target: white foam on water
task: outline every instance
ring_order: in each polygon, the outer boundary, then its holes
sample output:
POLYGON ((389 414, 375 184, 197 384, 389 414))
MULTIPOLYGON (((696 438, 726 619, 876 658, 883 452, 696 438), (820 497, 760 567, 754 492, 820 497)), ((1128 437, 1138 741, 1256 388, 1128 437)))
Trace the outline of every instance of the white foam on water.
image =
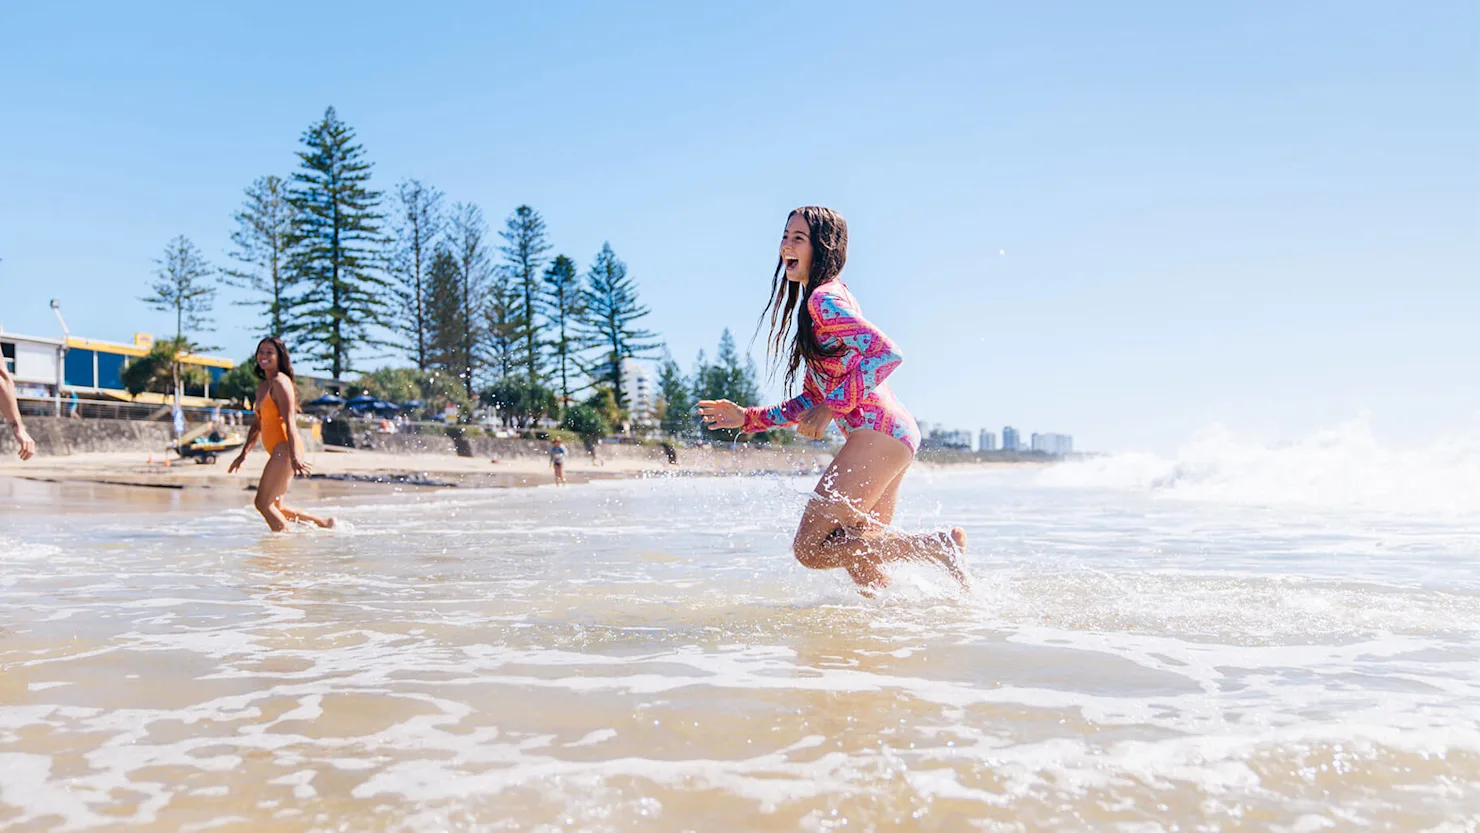
POLYGON ((12 562, 17 563, 50 561, 62 555, 62 551, 58 546, 46 544, 28 543, 9 538, 0 537, 0 563, 12 562))
MULTIPOLYGON (((0 703, 0 771, 12 766, 25 794, 0 800, 36 824, 59 795, 77 804, 62 824, 80 829, 114 820, 120 795, 143 795, 122 820, 148 824, 185 790, 208 802, 221 779, 261 797, 259 824, 273 812, 316 808, 345 783, 384 828, 489 824, 515 805, 565 812, 582 829, 623 829, 670 812, 654 796, 715 793, 767 813, 796 810, 804 828, 835 825, 826 808, 862 795, 902 791, 905 817, 940 803, 1052 815, 1060 806, 1141 808, 1188 789, 1205 798, 1202 820, 1234 824, 1215 807, 1258 806, 1282 829, 1350 828, 1386 809, 1418 812, 1434 830, 1443 809, 1479 800, 1465 784, 1480 757, 1480 599, 1465 524, 1424 514, 1376 524, 1364 503, 1328 505, 1316 522, 1242 509, 1224 494, 1155 501, 1178 488, 1033 482, 1049 475, 991 472, 923 476, 902 498, 899 527, 966 523, 978 588, 965 596, 939 568, 903 564, 880 599, 862 599, 845 576, 802 569, 788 550, 809 481, 794 479, 649 480, 578 489, 444 495, 398 507, 358 501, 334 510, 353 517, 353 533, 266 536, 255 516, 209 533, 160 535, 129 519, 73 524, 36 543, 52 558, 16 560, 0 604, 16 614, 18 641, 0 641, 0 665, 25 679, 21 703, 0 703), (86 773, 59 777, 49 756, 26 746, 40 732, 85 759, 86 773), (318 732, 348 698, 355 716, 398 715, 318 732), (705 734, 713 723, 758 741, 737 752, 705 734), (258 785, 229 781, 249 763, 272 770, 258 785), (1330 812, 1313 803, 1323 789, 1338 793, 1330 812)), ((178 529, 211 528, 187 517, 178 529)))
POLYGON ((1363 415, 1295 442, 1268 443, 1239 433, 1219 423, 1202 430, 1170 459, 1151 454, 1115 454, 1056 465, 1045 469, 1035 480, 1041 486, 1139 491, 1192 500, 1262 505, 1294 505, 1361 508, 1432 514, 1469 514, 1480 512, 1480 427, 1465 435, 1436 437, 1425 446, 1398 449, 1375 438, 1368 416, 1363 415))

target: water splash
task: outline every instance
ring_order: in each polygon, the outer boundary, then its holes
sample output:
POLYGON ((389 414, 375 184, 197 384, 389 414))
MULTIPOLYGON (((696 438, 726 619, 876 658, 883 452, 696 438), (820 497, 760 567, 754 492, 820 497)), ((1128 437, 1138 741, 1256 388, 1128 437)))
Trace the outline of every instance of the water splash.
POLYGON ((1192 500, 1264 505, 1296 505, 1358 508, 1429 514, 1462 514, 1480 512, 1480 426, 1466 434, 1439 437, 1420 447, 1400 448, 1378 441, 1366 414, 1293 442, 1267 443, 1240 434, 1220 423, 1201 430, 1170 459, 1152 454, 1118 454, 1069 463, 1045 470, 1036 480, 1040 486, 1140 491, 1192 500))

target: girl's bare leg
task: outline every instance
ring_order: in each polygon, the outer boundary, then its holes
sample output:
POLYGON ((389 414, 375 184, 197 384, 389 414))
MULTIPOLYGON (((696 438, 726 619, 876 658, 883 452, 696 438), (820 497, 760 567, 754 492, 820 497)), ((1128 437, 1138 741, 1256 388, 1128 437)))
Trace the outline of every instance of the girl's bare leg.
POLYGON ((286 443, 280 443, 273 451, 264 467, 258 486, 254 504, 274 533, 286 530, 288 521, 278 504, 281 498, 286 492, 293 476, 293 471, 286 443))
MULTIPOLYGON (((898 492, 907 469, 898 474, 889 484, 868 513, 876 524, 885 526, 891 524, 897 503, 898 492)), ((888 577, 875 563, 859 560, 850 565, 846 569, 864 594, 873 597, 871 593, 861 588, 878 589, 888 585, 888 577)), ((840 527, 832 532, 829 540, 836 542, 851 534, 866 540, 870 535, 877 537, 877 528, 875 524, 865 523, 861 526, 847 527, 840 527)))
POLYGON ((306 522, 315 524, 321 528, 333 528, 336 524, 334 517, 321 517, 283 505, 280 498, 277 504, 279 510, 287 520, 295 522, 306 522))
MULTIPOLYGON (((960 558, 966 552, 967 538, 965 531, 960 527, 952 527, 947 535, 954 548, 942 542, 939 547, 933 546, 927 547, 926 551, 939 561, 962 586, 970 589, 970 578, 960 558)), ((897 503, 899 489, 906 472, 901 472, 885 491, 869 514, 874 518, 877 523, 886 526, 892 524, 894 513, 897 503)), ((865 528, 861 534, 866 541, 870 534, 869 528, 865 528)))
POLYGON ((948 535, 933 533, 907 536, 885 526, 892 519, 899 483, 914 457, 903 443, 878 431, 861 430, 852 432, 817 487, 817 493, 805 511, 794 542, 794 552, 802 565, 815 569, 846 568, 855 582, 864 587, 886 587, 888 580, 881 566, 888 561, 931 559, 943 564, 964 587, 969 582, 959 563, 959 546, 964 548, 965 532, 956 528, 948 535))

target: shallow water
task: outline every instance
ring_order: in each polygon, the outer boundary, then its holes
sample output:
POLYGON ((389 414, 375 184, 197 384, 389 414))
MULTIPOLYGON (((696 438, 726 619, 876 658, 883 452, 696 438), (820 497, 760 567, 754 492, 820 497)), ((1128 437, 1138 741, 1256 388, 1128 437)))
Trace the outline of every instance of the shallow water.
POLYGON ((347 521, 346 530, 269 536, 241 498, 0 480, 0 825, 10 829, 442 830, 1472 830, 1480 809, 1480 555, 1473 514, 1355 504, 1192 499, 1173 490, 1110 485, 1082 470, 917 471, 906 482, 897 522, 906 528, 965 526, 979 588, 963 598, 939 571, 907 567, 881 600, 859 598, 842 574, 809 572, 792 561, 787 545, 811 481, 767 478, 661 479, 533 489, 308 498, 347 521))

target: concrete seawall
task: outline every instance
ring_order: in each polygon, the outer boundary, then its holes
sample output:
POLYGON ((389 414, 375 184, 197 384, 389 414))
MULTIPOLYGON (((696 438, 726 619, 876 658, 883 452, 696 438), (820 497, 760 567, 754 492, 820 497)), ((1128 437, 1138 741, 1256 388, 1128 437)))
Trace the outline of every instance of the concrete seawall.
MULTIPOLYGON (((63 417, 29 416, 24 419, 27 429, 37 444, 37 454, 49 456, 67 456, 78 453, 131 451, 165 453, 172 449, 172 425, 166 422, 102 419, 76 419, 63 417)), ((15 454, 18 447, 10 427, 7 423, 0 426, 0 455, 10 456, 15 454)), ((307 450, 313 451, 321 449, 321 443, 313 438, 307 429, 299 429, 307 450)), ((245 436, 246 426, 233 428, 245 436)), ((196 426, 187 424, 187 430, 196 426)))
MULTIPOLYGON (((25 425, 37 443, 39 456, 60 457, 93 452, 138 452, 157 456, 172 455, 172 429, 167 422, 27 416, 25 425)), ((723 445, 711 447, 675 447, 679 465, 713 472, 815 472, 829 463, 833 453, 804 446, 732 449, 723 445)), ((480 437, 458 440, 442 435, 374 434, 372 451, 395 455, 429 454, 505 460, 547 460, 549 443, 545 441, 480 437)), ((600 444, 597 458, 604 462, 635 462, 661 469, 666 468, 666 454, 661 446, 626 444, 600 444)), ((8 425, 0 425, 0 456, 11 458, 18 449, 8 425)), ((319 452, 325 447, 306 429, 299 428, 308 452, 319 452)), ((584 463, 589 460, 584 449, 578 445, 569 449, 570 459, 584 463)), ((246 426, 235 426, 232 430, 246 432, 246 426)))

